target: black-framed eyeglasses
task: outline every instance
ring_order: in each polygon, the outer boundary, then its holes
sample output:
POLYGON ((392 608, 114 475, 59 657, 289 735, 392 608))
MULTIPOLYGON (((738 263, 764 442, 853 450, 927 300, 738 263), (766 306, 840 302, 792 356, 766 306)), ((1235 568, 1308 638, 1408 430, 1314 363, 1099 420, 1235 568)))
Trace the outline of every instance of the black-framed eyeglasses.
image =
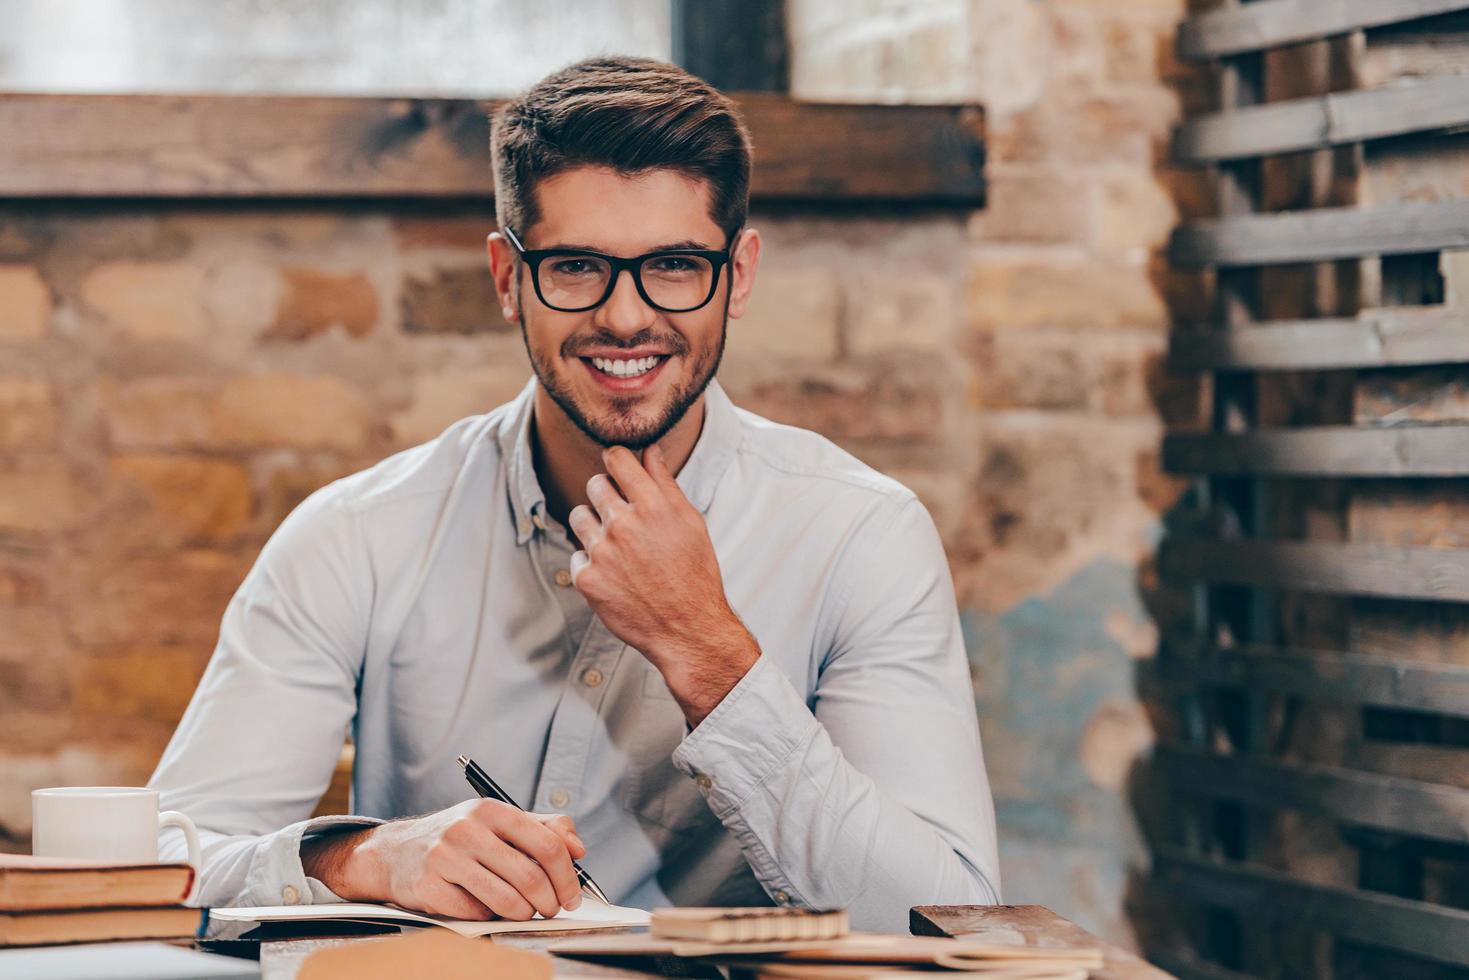
POLYGON ((589 250, 569 249, 527 250, 508 226, 502 231, 529 267, 535 292, 544 305, 560 312, 583 312, 599 306, 611 296, 621 271, 628 270, 642 299, 657 310, 672 313, 692 312, 708 304, 717 289, 722 269, 730 260, 730 250, 680 249, 661 250, 626 259, 589 250))

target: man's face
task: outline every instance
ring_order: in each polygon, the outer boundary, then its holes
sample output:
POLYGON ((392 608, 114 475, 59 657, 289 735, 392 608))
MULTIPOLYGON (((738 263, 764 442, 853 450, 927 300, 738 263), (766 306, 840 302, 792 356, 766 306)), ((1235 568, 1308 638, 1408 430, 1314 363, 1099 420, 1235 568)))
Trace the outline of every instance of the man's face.
MULTIPOLYGON (((612 294, 600 307, 577 313, 556 311, 539 301, 525 263, 511 263, 509 245, 498 234, 491 239, 491 261, 508 318, 518 313, 528 353, 542 387, 575 424, 596 443, 641 449, 664 436, 697 400, 716 372, 723 349, 727 316, 741 315, 758 251, 758 237, 749 231, 735 246, 735 289, 730 289, 730 269, 721 269, 716 293, 703 308, 683 313, 665 313, 644 302, 628 272, 619 275, 612 294)), ((542 181, 536 189, 541 218, 531 229, 513 229, 529 251, 556 248, 587 249, 625 258, 670 248, 722 249, 726 245, 723 232, 710 216, 707 184, 664 169, 630 177, 605 168, 581 167, 542 181)))

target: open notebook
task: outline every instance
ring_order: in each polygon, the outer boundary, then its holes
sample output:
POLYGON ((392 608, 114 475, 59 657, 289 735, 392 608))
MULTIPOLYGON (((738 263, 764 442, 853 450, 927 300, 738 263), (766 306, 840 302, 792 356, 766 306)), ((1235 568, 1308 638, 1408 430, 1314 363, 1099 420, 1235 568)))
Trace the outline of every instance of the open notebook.
POLYGON ((593 899, 586 899, 578 910, 562 912, 552 919, 537 917, 527 921, 499 920, 482 921, 449 919, 405 910, 394 906, 365 903, 341 903, 287 906, 216 908, 210 911, 211 918, 230 922, 271 922, 338 921, 365 922, 411 926, 443 926, 465 936, 480 936, 500 934, 646 926, 650 919, 649 912, 640 909, 607 905, 593 899))

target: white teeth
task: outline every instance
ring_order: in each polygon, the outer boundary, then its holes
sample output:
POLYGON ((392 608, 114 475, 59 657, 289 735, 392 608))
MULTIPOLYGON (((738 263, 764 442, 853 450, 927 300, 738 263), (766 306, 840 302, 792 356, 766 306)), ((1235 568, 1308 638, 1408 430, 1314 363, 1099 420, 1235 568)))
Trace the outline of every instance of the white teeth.
POLYGON ((591 358, 593 364, 598 370, 616 377, 635 377, 652 370, 663 359, 657 355, 644 358, 632 360, 618 360, 595 357, 591 358))

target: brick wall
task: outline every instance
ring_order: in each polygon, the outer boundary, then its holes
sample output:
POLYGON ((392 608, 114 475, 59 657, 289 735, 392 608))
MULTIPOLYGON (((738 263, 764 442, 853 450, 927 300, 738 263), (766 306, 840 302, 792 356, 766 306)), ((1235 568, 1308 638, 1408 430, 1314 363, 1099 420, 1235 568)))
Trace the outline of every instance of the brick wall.
MULTIPOLYGON (((984 102, 991 110, 991 204, 983 213, 756 211, 768 244, 750 316, 733 324, 723 381, 740 404, 823 432, 919 491, 943 531, 959 593, 1001 826, 1008 901, 1044 903, 1115 939, 1130 940, 1125 908, 1129 868, 1140 859, 1127 782, 1152 735, 1134 693, 1134 661, 1152 655, 1155 633, 1143 601, 1160 516, 1180 490, 1157 471, 1162 419, 1195 412, 1197 393, 1160 370, 1169 318, 1192 315, 1200 285, 1170 275, 1157 255, 1171 225, 1205 196, 1195 182, 1160 165, 1168 128, 1196 84, 1167 57, 1180 2, 865 2, 856 15, 831 21, 833 5, 794 0, 791 18, 797 94, 814 98, 984 102)), ((63 209, 0 207, 0 718, 0 845, 25 847, 32 786, 145 780, 209 656, 222 608, 270 531, 311 489, 510 398, 529 374, 519 336, 499 319, 482 261, 491 214, 245 208, 63 209)))

